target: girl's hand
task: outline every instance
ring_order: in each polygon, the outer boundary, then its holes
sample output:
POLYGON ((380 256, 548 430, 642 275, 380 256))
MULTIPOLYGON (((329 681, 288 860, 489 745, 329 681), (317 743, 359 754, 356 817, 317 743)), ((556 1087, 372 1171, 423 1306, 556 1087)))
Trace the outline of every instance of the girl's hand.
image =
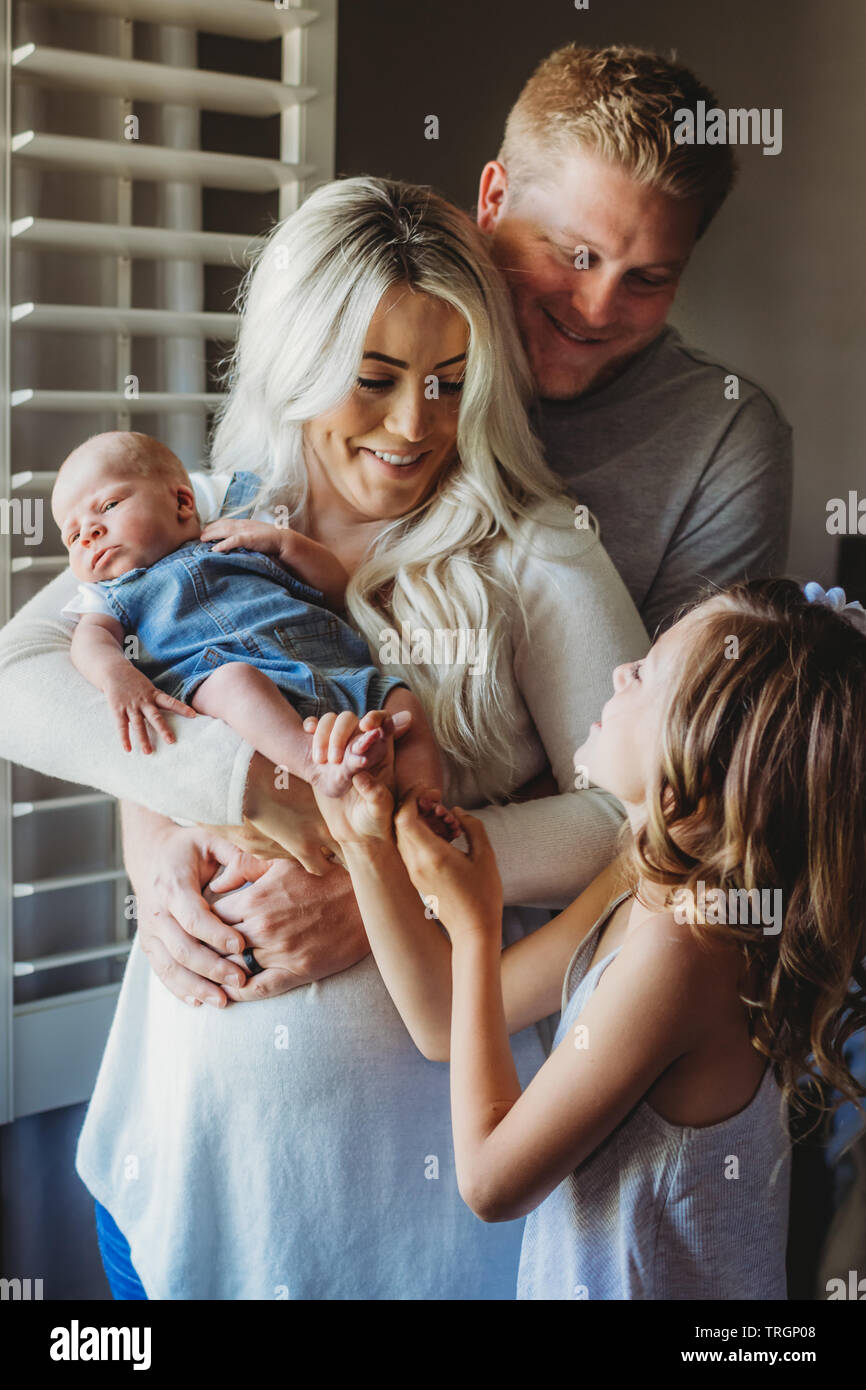
POLYGON ((350 847, 369 847, 384 841, 393 844, 393 819, 394 799, 388 788, 369 773, 360 771, 353 776, 351 790, 339 798, 326 797, 314 786, 314 794, 328 829, 343 851, 350 847))
POLYGON ((282 542, 287 530, 268 523, 229 518, 212 521, 202 529, 200 539, 205 542, 218 542, 211 547, 216 551, 226 552, 239 548, 244 548, 277 557, 281 554, 282 542))
POLYGON ((431 831, 423 818, 440 798, 440 789, 413 788, 404 799, 394 820, 398 849, 414 886, 431 906, 435 915, 452 937, 474 932, 500 932, 503 907, 502 885, 493 850, 481 821, 457 807, 451 809, 469 843, 469 853, 464 853, 431 831))
POLYGON ((369 846, 374 842, 388 841, 393 844, 393 815, 394 801, 388 785, 394 777, 394 740, 400 738, 410 727, 411 717, 402 712, 393 717, 382 711, 368 711, 359 719, 346 712, 336 715, 330 712, 319 719, 308 717, 304 722, 304 731, 313 735, 312 757, 316 764, 342 763, 348 746, 358 735, 380 727, 387 737, 383 760, 377 767, 375 776, 364 770, 355 773, 350 789, 341 798, 324 795, 320 785, 313 785, 315 799, 330 833, 341 846, 369 846))
POLYGON ((176 737, 162 715, 162 710, 192 718, 196 717, 196 712, 189 706, 161 691, 127 660, 118 666, 117 674, 112 674, 104 689, 104 694, 117 723, 122 745, 125 751, 132 752, 131 733, 135 735, 142 753, 149 754, 153 751, 147 729, 148 723, 166 744, 174 744, 176 737))

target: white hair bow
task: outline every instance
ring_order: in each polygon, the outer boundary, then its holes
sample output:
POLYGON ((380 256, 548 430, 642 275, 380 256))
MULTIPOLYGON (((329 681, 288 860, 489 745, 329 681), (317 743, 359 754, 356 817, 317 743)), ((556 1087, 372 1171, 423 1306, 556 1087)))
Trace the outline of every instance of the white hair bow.
POLYGON ((847 601, 844 590, 838 586, 825 591, 821 585, 815 582, 809 582, 804 587, 803 592, 808 601, 817 603, 829 608, 848 621, 858 630, 866 636, 866 610, 859 601, 847 601))

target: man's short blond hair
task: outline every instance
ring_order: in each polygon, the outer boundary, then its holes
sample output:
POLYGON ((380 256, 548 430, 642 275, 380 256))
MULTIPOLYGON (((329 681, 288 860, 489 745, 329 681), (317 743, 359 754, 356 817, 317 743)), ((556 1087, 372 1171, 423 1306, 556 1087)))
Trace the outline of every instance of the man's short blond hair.
POLYGON ((510 195, 518 198, 530 184, 554 185, 558 167, 576 145, 621 167, 635 179, 677 199, 701 201, 702 211, 697 233, 699 238, 723 203, 734 182, 736 166, 730 145, 677 145, 674 140, 674 114, 681 107, 695 111, 697 101, 704 100, 708 109, 717 105, 716 97, 688 69, 646 49, 620 45, 595 48, 571 44, 558 49, 543 60, 525 85, 509 115, 499 159, 508 173, 510 195))

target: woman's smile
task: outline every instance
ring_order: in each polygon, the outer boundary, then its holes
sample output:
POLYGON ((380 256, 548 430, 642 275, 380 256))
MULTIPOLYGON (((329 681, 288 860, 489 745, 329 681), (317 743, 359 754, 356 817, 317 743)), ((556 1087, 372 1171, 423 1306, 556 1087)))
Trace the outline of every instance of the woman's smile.
POLYGON ((429 460, 431 451, 427 450, 419 452, 400 454, 395 451, 380 450, 361 445, 359 452, 368 458, 388 477, 403 481, 413 478, 423 471, 429 460))

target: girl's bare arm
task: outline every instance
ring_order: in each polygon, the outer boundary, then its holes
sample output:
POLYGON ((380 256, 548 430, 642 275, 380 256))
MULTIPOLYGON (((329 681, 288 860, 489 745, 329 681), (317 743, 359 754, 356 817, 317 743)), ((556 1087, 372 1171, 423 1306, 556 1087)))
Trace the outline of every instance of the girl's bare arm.
MULTIPOLYGON (((449 1061, 451 1045, 452 986, 452 947, 436 919, 437 902, 435 893, 426 894, 423 901, 412 883, 400 854, 389 839, 341 846, 370 945, 385 984, 418 1049, 431 1061, 449 1061)), ((511 1035, 559 1010, 564 972, 575 949, 616 893, 621 880, 617 864, 605 869, 570 907, 535 932, 500 953, 501 984, 507 1033, 511 1035)))
POLYGON ((454 989, 451 1055, 452 1118, 459 1190, 480 1219, 490 1222, 514 1220, 530 1212, 610 1135, 669 1066, 697 1044, 706 1028, 708 1011, 708 964, 685 928, 677 928, 667 916, 646 922, 607 969, 574 1026, 521 1094, 502 1018, 502 1002, 493 946, 485 934, 468 932, 455 940, 453 956, 454 989))

